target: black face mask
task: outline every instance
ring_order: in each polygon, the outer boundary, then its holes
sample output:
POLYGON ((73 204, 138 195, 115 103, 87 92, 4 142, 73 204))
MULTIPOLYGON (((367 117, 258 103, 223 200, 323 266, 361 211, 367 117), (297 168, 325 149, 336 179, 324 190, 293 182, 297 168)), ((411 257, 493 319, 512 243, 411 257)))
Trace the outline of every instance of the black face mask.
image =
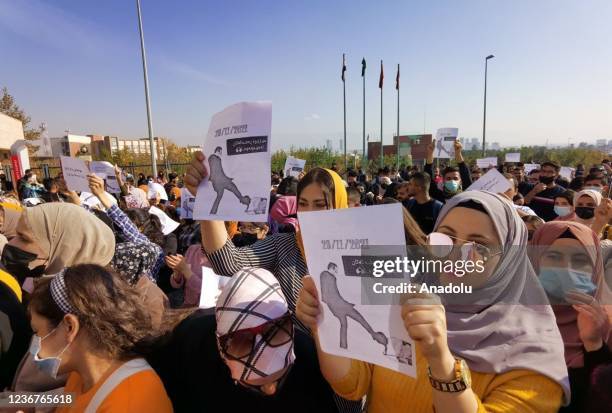
POLYGON ((539 179, 540 182, 547 185, 552 183, 554 181, 554 177, 542 176, 540 176, 539 179))
POLYGON ((235 235, 232 239, 233 244, 234 243, 236 247, 241 247, 251 245, 258 241, 257 234, 245 233, 235 235))
POLYGON ((36 254, 31 253, 9 244, 4 247, 0 261, 7 271, 16 278, 17 278, 21 285, 27 277, 31 277, 36 278, 44 274, 45 267, 43 264, 32 269, 29 268, 29 264, 38 258, 36 254))
POLYGON ((576 215, 580 218, 586 220, 590 219, 594 217, 594 211, 595 209, 591 207, 576 207, 575 210, 576 215))

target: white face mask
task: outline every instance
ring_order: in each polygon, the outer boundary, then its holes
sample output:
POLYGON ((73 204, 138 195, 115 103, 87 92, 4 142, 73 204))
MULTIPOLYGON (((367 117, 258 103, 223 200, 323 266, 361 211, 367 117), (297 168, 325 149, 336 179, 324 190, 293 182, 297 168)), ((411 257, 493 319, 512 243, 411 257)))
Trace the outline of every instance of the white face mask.
POLYGON ((60 353, 53 357, 41 358, 38 356, 41 348, 41 342, 55 332, 58 327, 52 330, 52 331, 42 338, 35 334, 33 336, 29 351, 34 357, 34 363, 40 371, 41 371, 56 379, 61 362, 61 356, 71 344, 69 342, 60 353))
POLYGON ((582 189, 584 190, 592 190, 596 192, 600 193, 602 192, 602 188, 598 186, 587 186, 582 189))

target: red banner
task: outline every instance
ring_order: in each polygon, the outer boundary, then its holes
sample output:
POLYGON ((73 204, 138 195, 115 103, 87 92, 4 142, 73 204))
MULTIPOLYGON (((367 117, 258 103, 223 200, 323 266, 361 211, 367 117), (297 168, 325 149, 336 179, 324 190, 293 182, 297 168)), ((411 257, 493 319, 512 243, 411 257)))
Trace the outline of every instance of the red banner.
POLYGON ((16 189, 16 182, 23 176, 23 172, 21 169, 21 163, 18 155, 11 155, 11 161, 12 169, 13 181, 16 189))

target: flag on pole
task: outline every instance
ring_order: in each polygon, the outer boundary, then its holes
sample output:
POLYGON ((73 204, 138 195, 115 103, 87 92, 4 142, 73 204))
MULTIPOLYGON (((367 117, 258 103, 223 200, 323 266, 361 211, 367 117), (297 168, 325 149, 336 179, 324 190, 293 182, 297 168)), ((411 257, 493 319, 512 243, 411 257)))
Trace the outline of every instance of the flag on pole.
POLYGON ((381 59, 381 68, 379 80, 379 88, 382 89, 383 85, 384 74, 383 71, 383 63, 381 59))
POLYGON ((400 72, 399 63, 398 66, 396 78, 396 90, 399 90, 400 74, 400 72))
POLYGON ((361 76, 363 77, 365 76, 366 64, 365 58, 363 58, 362 61, 362 67, 361 76))
POLYGON ((345 80, 346 64, 346 60, 344 52, 343 54, 342 69, 341 78, 344 83, 345 80))

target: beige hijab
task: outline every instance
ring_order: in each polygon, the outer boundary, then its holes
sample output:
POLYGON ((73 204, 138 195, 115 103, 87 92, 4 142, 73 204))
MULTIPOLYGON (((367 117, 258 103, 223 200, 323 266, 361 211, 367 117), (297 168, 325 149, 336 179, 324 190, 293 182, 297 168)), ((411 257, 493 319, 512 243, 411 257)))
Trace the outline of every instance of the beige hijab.
POLYGON ((0 203, 0 208, 2 208, 3 213, 4 217, 1 225, 0 226, 0 233, 2 234, 9 240, 16 235, 16 230, 17 224, 21 216, 22 211, 13 207, 13 206, 0 203))
POLYGON ((115 250, 115 242, 114 235, 110 228, 101 220, 81 207, 66 203, 47 203, 30 208, 26 208, 23 214, 30 229, 38 244, 48 255, 48 260, 46 264, 45 274, 56 274, 65 267, 85 263, 96 264, 104 266, 110 262, 115 250))

